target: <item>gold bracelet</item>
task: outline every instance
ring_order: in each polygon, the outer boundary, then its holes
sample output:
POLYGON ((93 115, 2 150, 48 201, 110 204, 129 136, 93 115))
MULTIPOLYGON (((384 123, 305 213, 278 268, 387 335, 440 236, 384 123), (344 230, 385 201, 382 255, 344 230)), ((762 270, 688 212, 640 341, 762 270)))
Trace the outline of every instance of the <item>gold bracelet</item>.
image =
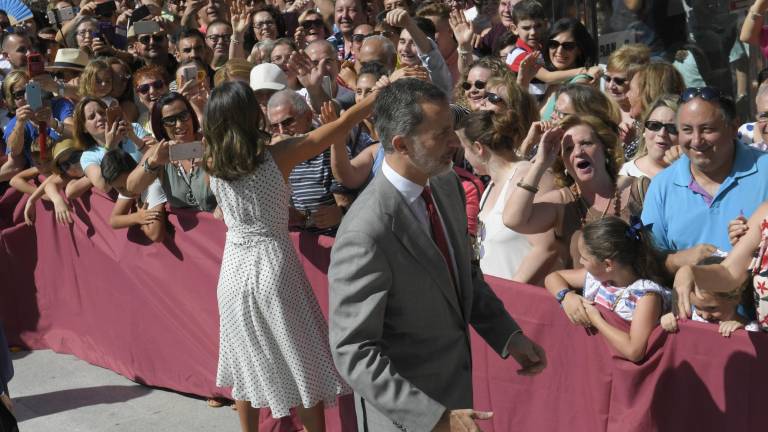
POLYGON ((538 187, 528 184, 524 183, 521 181, 517 182, 517 186, 523 189, 533 193, 535 194, 538 193, 539 189, 538 187))

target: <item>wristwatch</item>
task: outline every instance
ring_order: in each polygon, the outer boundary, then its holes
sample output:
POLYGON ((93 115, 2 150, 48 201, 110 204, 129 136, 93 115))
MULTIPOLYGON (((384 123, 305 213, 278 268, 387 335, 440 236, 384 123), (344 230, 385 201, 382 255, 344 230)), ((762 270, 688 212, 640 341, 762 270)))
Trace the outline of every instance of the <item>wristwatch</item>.
POLYGON ((561 304, 567 294, 573 290, 570 288, 565 288, 561 290, 555 296, 557 301, 561 304))
POLYGON ((149 163, 149 158, 145 159, 142 165, 143 168, 145 172, 150 173, 156 173, 160 168, 160 166, 152 168, 149 163))

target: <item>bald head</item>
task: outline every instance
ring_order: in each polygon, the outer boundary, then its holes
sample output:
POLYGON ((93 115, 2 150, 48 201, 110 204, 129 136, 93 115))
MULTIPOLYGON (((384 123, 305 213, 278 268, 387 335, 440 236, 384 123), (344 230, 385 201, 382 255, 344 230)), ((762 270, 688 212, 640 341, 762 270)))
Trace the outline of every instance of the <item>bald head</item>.
POLYGON ((364 63, 371 62, 378 62, 385 66, 388 74, 394 73, 397 57, 396 48, 388 38, 380 35, 374 35, 365 39, 362 44, 356 64, 357 69, 364 63))

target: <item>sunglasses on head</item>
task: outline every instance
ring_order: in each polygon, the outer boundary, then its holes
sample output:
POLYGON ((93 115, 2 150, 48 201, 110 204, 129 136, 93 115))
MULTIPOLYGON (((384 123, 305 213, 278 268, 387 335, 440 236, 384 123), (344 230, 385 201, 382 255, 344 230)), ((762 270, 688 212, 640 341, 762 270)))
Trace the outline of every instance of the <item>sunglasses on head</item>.
POLYGON ((645 128, 651 131, 655 132, 659 132, 662 128, 665 129, 668 134, 673 135, 678 135, 678 130, 676 125, 672 123, 664 123, 657 121, 649 120, 644 123, 645 128))
POLYGON ((698 97, 706 101, 715 101, 719 100, 723 97, 722 93, 719 89, 712 87, 692 87, 684 90, 680 97, 680 102, 685 103, 689 101, 694 98, 698 97))
POLYGON ((626 84, 627 82, 627 78, 623 78, 613 77, 609 75, 603 75, 606 84, 610 84, 612 82, 616 84, 618 86, 622 86, 626 84))
POLYGON ((497 95, 498 94, 488 92, 487 94, 486 92, 486 99, 491 103, 495 105, 501 104, 505 103, 501 96, 497 95))
POLYGON ((299 24, 305 29, 309 29, 313 27, 323 27, 323 21, 320 19, 316 19, 312 20, 305 20, 299 24))
POLYGON ((179 122, 185 122, 190 119, 190 114, 188 110, 184 110, 174 115, 163 117, 162 120, 163 125, 167 127, 171 127, 175 126, 179 122))
POLYGON ((568 41, 570 42, 560 42, 551 38, 548 43, 549 49, 555 50, 561 47, 566 51, 571 51, 577 48, 578 46, 576 42, 568 41))
POLYGON ((166 34, 155 34, 153 35, 143 35, 138 38, 138 41, 145 46, 150 44, 151 42, 149 41, 153 41, 156 43, 160 43, 166 40, 166 34))
POLYGON ((371 35, 359 34, 353 34, 352 39, 353 42, 359 43, 363 42, 365 38, 366 38, 371 35))
POLYGON ((149 92, 150 88, 154 88, 156 90, 162 90, 165 86, 165 82, 162 80, 156 80, 152 82, 140 85, 136 87, 136 91, 141 94, 146 94, 149 92))
POLYGON ((477 80, 473 83, 471 83, 466 81, 461 84, 462 89, 466 91, 469 91, 473 86, 473 84, 476 89, 480 90, 484 89, 486 85, 486 81, 477 80))

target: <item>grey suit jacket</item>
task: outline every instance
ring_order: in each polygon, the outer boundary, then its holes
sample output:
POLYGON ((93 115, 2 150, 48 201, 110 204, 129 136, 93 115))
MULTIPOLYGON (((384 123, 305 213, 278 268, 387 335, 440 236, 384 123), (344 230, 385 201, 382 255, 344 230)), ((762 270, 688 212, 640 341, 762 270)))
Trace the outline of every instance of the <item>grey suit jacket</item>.
POLYGON ((332 252, 329 273, 330 305, 330 343, 336 367, 358 396, 358 418, 362 430, 379 431, 396 430, 431 431, 445 409, 472 408, 471 356, 468 323, 501 355, 510 335, 519 328, 484 280, 479 268, 472 264, 463 189, 456 175, 452 173, 430 179, 430 185, 455 255, 459 296, 451 281, 449 270, 437 246, 409 208, 405 200, 384 175, 379 174, 357 199, 341 224, 332 252))

